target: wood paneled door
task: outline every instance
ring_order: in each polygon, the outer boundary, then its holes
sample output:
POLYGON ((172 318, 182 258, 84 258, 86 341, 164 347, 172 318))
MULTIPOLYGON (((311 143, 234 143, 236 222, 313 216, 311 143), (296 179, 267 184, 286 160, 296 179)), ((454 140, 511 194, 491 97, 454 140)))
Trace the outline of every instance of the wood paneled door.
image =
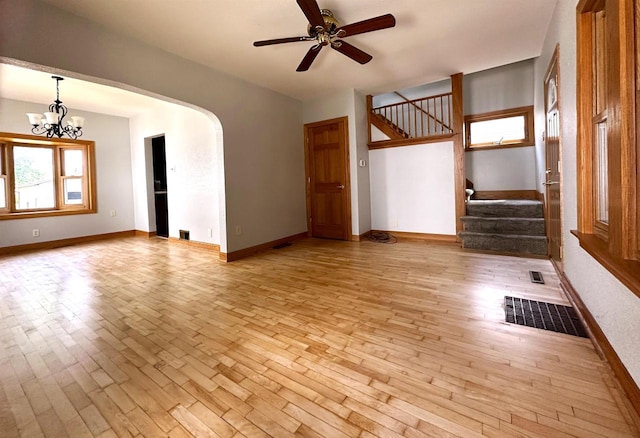
POLYGON ((559 46, 557 46, 550 62, 544 82, 546 124, 546 139, 545 143, 546 157, 546 180, 544 184, 546 188, 546 221, 549 255, 552 261, 562 272, 562 238, 561 215, 561 186, 560 123, 560 119, 559 56, 559 46))
POLYGON ((349 171, 348 122, 347 117, 329 120, 305 125, 305 152, 307 187, 307 213, 309 236, 345 240, 350 240, 351 232, 350 184, 349 171))

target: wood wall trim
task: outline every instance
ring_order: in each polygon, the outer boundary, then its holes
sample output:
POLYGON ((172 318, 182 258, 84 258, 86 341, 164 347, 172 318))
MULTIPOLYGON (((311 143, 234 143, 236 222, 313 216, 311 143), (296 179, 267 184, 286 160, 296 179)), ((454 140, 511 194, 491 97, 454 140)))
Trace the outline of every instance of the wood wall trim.
POLYGON ((463 133, 464 122, 463 99, 463 73, 458 73, 451 76, 452 97, 453 111, 453 129, 454 177, 455 199, 456 229, 456 235, 464 228, 460 218, 466 214, 466 206, 465 202, 466 196, 465 189, 466 185, 465 166, 465 155, 463 133))
POLYGON ((372 230, 371 233, 387 233, 401 240, 415 240, 435 242, 442 242, 457 243, 457 235, 440 234, 418 233, 410 232, 406 232, 383 230, 372 230))
POLYGON ((633 418, 637 426, 640 428, 640 389, 624 365, 595 319, 574 288, 565 274, 556 269, 560 282, 562 288, 575 309, 579 317, 588 331, 590 338, 596 350, 603 360, 605 360, 612 370, 618 384, 623 392, 627 395, 631 409, 633 409, 633 418))
POLYGON ((138 237, 142 237, 151 238, 157 236, 157 233, 154 231, 150 232, 139 230, 135 230, 135 236, 138 237))
POLYGON ((593 33, 592 16, 580 12, 586 10, 593 2, 589 0, 582 0, 577 8, 577 77, 581 79, 577 82, 576 99, 577 117, 578 121, 577 132, 577 186, 578 228, 583 233, 593 233, 593 187, 591 177, 593 173, 593 152, 591 147, 593 131, 590 121, 592 117, 593 99, 592 85, 594 76, 592 67, 593 33))
POLYGON ((352 235, 351 237, 351 241, 356 242, 364 241, 368 240, 368 236, 371 234, 371 230, 366 232, 359 235, 352 235))
POLYGON ((168 237, 168 241, 173 244, 178 244, 200 248, 215 251, 219 251, 221 247, 217 244, 210 243, 191 240, 187 240, 181 239, 174 237, 168 237))
POLYGON ((471 199, 478 200, 490 200, 513 199, 540 200, 538 198, 538 192, 535 190, 502 190, 498 191, 475 191, 471 199))
POLYGON ((133 230, 132 230, 86 236, 41 242, 5 247, 0 247, 0 255, 4 255, 27 251, 31 251, 57 248, 67 246, 104 240, 129 237, 135 237, 137 233, 133 230))
POLYGON ((369 142, 368 145, 369 150, 373 150, 380 149, 398 147, 419 145, 433 143, 440 143, 440 142, 452 140, 455 134, 444 134, 442 135, 418 138, 413 138, 397 140, 387 140, 381 141, 369 142))
POLYGON ((219 257, 220 261, 229 262, 236 261, 248 257, 257 253, 271 249, 275 246, 285 243, 306 238, 307 238, 309 233, 305 232, 292 235, 250 247, 228 253, 220 252, 219 257))

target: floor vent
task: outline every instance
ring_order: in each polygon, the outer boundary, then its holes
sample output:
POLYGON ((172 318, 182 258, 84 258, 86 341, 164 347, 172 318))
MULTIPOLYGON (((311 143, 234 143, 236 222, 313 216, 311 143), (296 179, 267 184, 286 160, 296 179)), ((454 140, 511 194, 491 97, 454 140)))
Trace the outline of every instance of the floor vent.
POLYGON ((532 283, 545 284, 542 273, 538 271, 529 271, 529 275, 532 283))
POLYGON ((293 244, 289 242, 286 242, 273 246, 273 249, 281 249, 292 245, 293 244))
POLYGON ((587 338, 587 333, 582 324, 575 311, 572 307, 537 301, 505 296, 505 318, 506 322, 535 328, 587 338))

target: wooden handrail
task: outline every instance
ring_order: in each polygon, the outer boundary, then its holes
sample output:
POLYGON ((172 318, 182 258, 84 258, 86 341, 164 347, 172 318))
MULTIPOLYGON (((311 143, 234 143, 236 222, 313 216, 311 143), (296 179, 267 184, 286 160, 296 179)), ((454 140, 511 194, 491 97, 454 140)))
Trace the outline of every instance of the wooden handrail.
MULTIPOLYGON (((406 100, 406 103, 413 103, 429 99, 436 99, 442 97, 449 96, 453 93, 447 92, 449 93, 443 93, 439 94, 411 100, 406 100)), ((393 103, 395 104, 390 104, 376 107, 372 107, 372 109, 377 109, 389 107, 398 105, 398 103, 393 103)), ((398 92, 393 92, 396 93, 398 92)))
MULTIPOLYGON (((416 99, 412 101, 407 98, 400 93, 396 91, 394 93, 403 99, 405 102, 410 104, 427 116, 447 129, 451 130, 451 127, 430 113, 419 106, 414 102, 419 101, 425 99, 416 99)), ((433 99, 450 94, 451 93, 446 93, 436 96, 429 96, 428 99, 433 99)))

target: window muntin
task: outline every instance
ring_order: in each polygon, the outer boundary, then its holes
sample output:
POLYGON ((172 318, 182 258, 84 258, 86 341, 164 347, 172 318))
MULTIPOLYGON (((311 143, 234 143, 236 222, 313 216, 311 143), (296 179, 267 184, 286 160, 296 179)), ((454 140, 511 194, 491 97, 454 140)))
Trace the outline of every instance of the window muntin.
POLYGON ((94 178, 94 142, 82 140, 57 140, 27 135, 0 133, 0 219, 11 219, 71 214, 92 213, 96 211, 96 192, 94 178))
POLYGON ((533 106, 524 107, 467 116, 465 117, 466 149, 486 148, 485 149, 505 147, 524 146, 531 146, 534 144, 533 125, 533 106))

